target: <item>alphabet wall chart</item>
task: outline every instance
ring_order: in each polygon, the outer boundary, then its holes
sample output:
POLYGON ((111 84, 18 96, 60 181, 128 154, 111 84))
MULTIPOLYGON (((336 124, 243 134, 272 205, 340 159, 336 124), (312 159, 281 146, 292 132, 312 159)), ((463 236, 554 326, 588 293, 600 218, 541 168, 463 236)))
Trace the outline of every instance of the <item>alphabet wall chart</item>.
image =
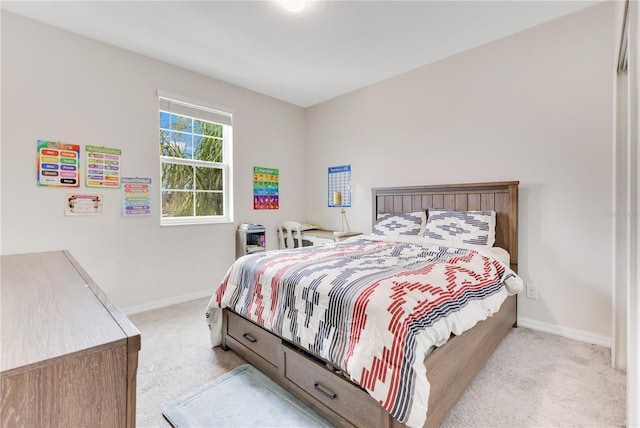
POLYGON ((279 170, 272 168, 254 167, 254 210, 271 209, 279 209, 279 170))

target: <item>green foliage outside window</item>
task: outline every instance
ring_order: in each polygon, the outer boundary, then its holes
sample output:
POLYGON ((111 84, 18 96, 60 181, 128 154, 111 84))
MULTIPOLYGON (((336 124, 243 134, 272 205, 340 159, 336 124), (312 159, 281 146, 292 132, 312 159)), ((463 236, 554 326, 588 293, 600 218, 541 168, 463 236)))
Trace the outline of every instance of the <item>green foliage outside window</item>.
POLYGON ((162 217, 224 216, 224 209, 223 154, 224 125, 160 111, 160 140, 162 199, 162 217))

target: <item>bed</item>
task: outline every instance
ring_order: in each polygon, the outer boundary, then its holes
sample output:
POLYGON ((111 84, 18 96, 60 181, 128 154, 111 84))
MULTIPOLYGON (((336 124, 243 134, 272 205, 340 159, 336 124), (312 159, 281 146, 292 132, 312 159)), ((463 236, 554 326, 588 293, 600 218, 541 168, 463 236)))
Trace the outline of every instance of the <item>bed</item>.
MULTIPOLYGON (((517 266, 517 224, 518 182, 505 182, 383 188, 372 189, 372 217, 375 232, 382 217, 423 212, 428 209, 431 213, 481 211, 495 211, 495 246, 505 250, 511 258, 501 262, 496 261, 485 251, 474 251, 461 244, 452 249, 440 247, 419 250, 412 237, 375 239, 369 237, 353 238, 342 243, 324 246, 271 252, 265 255, 245 256, 234 264, 212 298, 207 313, 212 334, 212 344, 233 350, 313 408, 335 426, 392 427, 438 426, 461 394, 512 327, 516 325, 517 314, 516 295, 518 287, 506 287, 506 277, 513 283, 517 266), (347 330, 359 332, 357 349, 352 347, 353 337, 343 338, 337 333, 327 341, 326 323, 314 320, 313 307, 318 304, 317 295, 305 302, 286 305, 312 314, 300 317, 297 309, 285 327, 282 320, 272 323, 264 322, 271 315, 262 313, 274 291, 266 289, 287 266, 318 259, 322 266, 300 271, 306 273, 294 281, 289 276, 286 290, 295 290, 298 282, 312 295, 310 284, 321 287, 328 282, 334 283, 353 271, 371 269, 374 277, 380 269, 397 269, 405 262, 411 274, 427 275, 435 271, 423 265, 419 267, 403 255, 407 252, 425 257, 445 258, 448 263, 466 263, 463 267, 455 266, 456 272, 474 264, 482 266, 494 287, 486 299, 468 299, 461 305, 482 313, 489 311, 480 322, 468 321, 463 317, 454 322, 447 316, 433 321, 435 325, 466 323, 474 327, 447 334, 446 343, 433 332, 433 344, 424 360, 419 356, 427 354, 424 346, 415 351, 406 345, 401 356, 402 368, 392 367, 377 353, 370 371, 361 370, 362 348, 388 333, 374 324, 377 318, 368 313, 360 317, 350 317, 347 330), (268 264, 276 275, 263 283, 247 276, 250 269, 242 270, 241 264, 268 264), (341 271, 326 270, 328 264, 335 264, 335 256, 322 258, 330 252, 352 255, 341 271), (241 278, 251 286, 244 289, 234 289, 227 284, 230 276, 241 278), (305 339, 303 325, 315 331, 314 339, 305 339), (400 385, 413 385, 391 393, 386 384, 400 385), (367 319, 368 326, 358 329, 354 327, 361 318, 367 319), (327 351, 326 341, 343 343, 327 351), (426 387, 421 383, 421 372, 426 371, 428 381, 426 387), (248 293, 257 293, 242 303, 239 296, 248 293), (391 404, 380 397, 393 397, 391 404), (234 305, 227 305, 232 294, 234 305), (360 361, 355 365, 349 365, 354 359, 360 361), (424 408, 425 415, 416 410, 424 408)), ((335 314, 329 305, 321 320, 329 318, 325 313, 335 314)), ((288 291, 283 291, 282 301, 289 300, 288 291)), ((393 353, 395 348, 390 345, 383 351, 393 353)), ((458 296, 468 296, 473 292, 466 290, 458 296)), ((266 278, 268 268, 259 274, 266 278)), ((353 282, 362 281, 361 277, 354 277, 353 282)), ((367 302, 376 296, 367 294, 367 302)))

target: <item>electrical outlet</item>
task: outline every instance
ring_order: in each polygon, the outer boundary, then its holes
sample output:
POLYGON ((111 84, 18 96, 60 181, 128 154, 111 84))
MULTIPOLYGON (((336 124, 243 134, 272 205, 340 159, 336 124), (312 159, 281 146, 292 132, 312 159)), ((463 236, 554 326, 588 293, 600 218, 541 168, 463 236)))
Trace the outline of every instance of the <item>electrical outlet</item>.
POLYGON ((532 299, 538 299, 538 293, 537 288, 535 285, 531 284, 527 284, 526 289, 526 297, 532 299))

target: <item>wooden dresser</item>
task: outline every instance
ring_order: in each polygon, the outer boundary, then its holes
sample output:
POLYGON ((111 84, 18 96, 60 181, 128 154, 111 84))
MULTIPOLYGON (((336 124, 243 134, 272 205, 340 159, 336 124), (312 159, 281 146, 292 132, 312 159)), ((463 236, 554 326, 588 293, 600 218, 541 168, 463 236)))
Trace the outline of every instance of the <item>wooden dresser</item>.
POLYGON ((1 264, 0 327, 0 427, 135 427, 136 378, 141 333, 111 301, 67 251, 2 256, 1 264))

